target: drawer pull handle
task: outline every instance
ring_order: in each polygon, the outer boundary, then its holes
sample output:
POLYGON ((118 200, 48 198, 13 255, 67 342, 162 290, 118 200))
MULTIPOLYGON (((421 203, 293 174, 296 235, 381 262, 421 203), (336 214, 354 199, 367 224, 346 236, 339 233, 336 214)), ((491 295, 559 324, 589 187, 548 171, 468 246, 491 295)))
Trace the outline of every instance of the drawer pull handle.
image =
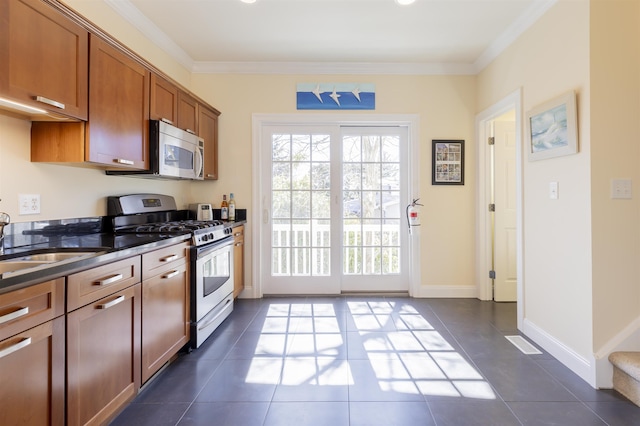
POLYGON ((187 129, 183 129, 187 132, 191 134, 196 135, 196 132, 188 128, 185 128, 187 129))
POLYGON ((36 101, 64 110, 65 108, 65 104, 54 100, 52 100, 42 96, 36 96, 35 99, 36 101))
POLYGON ((179 274, 180 271, 176 270, 173 271, 167 274, 162 276, 163 279, 168 279, 173 277, 179 274))
POLYGON ((102 286, 112 284, 123 279, 123 275, 121 274, 116 274, 108 278, 94 282, 95 286, 96 285, 102 286))
POLYGON ((160 259, 161 262, 169 262, 177 259, 179 257, 175 254, 171 254, 173 255, 170 255, 160 259))
POLYGON ((19 342, 13 345, 2 350, 0 350, 0 358, 2 358, 11 354, 31 344, 31 338, 29 337, 30 338, 26 338, 19 342))
POLYGON ((206 174, 207 179, 208 178, 211 178, 215 177, 214 174, 206 174))
POLYGON ((239 242, 234 245, 237 247, 244 245, 243 244, 243 242, 239 242))
POLYGON ((0 324, 6 323, 7 322, 18 318, 28 314, 29 312, 29 306, 22 308, 8 314, 4 315, 0 318, 0 324))
POLYGON ((99 309, 107 309, 116 305, 124 301, 126 296, 122 295, 109 302, 102 304, 97 305, 96 308, 99 309))
POLYGON ((119 164, 130 165, 134 165, 134 161, 120 158, 115 158, 113 161, 119 164))
POLYGON ((234 237, 238 237, 242 235, 242 232, 238 232, 234 234, 234 237))

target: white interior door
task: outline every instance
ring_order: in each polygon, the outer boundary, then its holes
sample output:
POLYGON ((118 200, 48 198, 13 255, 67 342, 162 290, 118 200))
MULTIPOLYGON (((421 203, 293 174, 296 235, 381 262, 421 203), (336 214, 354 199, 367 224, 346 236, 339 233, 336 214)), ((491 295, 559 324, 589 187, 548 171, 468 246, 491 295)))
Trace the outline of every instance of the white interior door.
POLYGON ((343 292, 388 292, 409 291, 409 279, 406 222, 403 218, 404 208, 408 202, 407 127, 342 127, 338 125, 284 125, 266 125, 262 129, 262 151, 269 154, 263 156, 261 188, 265 210, 262 220, 261 253, 263 294, 339 294, 343 292))
POLYGON ((496 119, 493 124, 495 141, 494 148, 494 182, 495 206, 494 249, 494 269, 495 273, 494 286, 494 300, 502 302, 515 302, 517 298, 517 228, 516 219, 517 215, 516 164, 516 145, 515 118, 511 112, 496 119))

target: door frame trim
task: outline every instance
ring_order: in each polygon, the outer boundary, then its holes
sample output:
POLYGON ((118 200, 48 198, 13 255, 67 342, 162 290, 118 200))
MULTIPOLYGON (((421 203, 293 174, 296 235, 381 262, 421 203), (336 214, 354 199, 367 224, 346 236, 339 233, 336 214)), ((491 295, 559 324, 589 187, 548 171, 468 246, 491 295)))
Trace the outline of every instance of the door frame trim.
MULTIPOLYGON (((420 197, 420 160, 419 128, 420 116, 416 114, 312 114, 270 114, 254 113, 252 117, 252 208, 251 218, 253 226, 251 246, 253 275, 251 283, 245 287, 243 295, 250 298, 263 298, 262 271, 269 270, 263 264, 260 250, 263 245, 262 236, 262 227, 268 224, 270 220, 268 211, 265 207, 266 195, 262 193, 261 177, 263 172, 263 158, 266 154, 263 149, 262 132, 263 126, 272 125, 288 125, 293 124, 304 125, 371 126, 407 126, 409 146, 409 164, 408 195, 411 199, 420 197)), ((418 294, 421 279, 420 260, 420 240, 418 235, 409 240, 409 281, 409 295, 414 296, 418 294)))
POLYGON ((517 89, 500 101, 480 113, 476 117, 477 165, 476 193, 477 207, 476 240, 476 279, 479 300, 492 300, 492 282, 488 275, 488 267, 491 263, 491 241, 488 206, 490 198, 490 151, 486 142, 488 137, 487 130, 487 124, 506 112, 515 109, 516 163, 516 222, 517 276, 517 329, 522 329, 524 315, 523 248, 523 191, 522 114, 522 99, 521 89, 517 89))

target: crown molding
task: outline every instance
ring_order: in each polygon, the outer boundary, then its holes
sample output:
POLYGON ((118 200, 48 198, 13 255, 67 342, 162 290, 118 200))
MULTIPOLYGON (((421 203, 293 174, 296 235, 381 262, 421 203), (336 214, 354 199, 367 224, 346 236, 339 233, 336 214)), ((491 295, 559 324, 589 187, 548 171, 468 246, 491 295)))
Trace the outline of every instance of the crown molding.
POLYGON ((112 8, 121 16, 136 28, 154 44, 178 62, 188 70, 192 70, 194 66, 194 60, 179 46, 137 8, 128 0, 103 0, 106 4, 112 8))
POLYGON ((497 38, 491 44, 480 56, 474 63, 474 73, 478 74, 485 68, 521 35, 552 7, 558 0, 546 0, 544 1, 536 1, 497 38))
POLYGON ((351 63, 337 62, 333 63, 323 62, 195 62, 192 72, 197 73, 226 74, 230 73, 241 74, 324 74, 389 75, 475 75, 475 69, 473 64, 434 63, 365 63, 357 62, 351 63))
POLYGON ((477 75, 555 4, 558 0, 536 1, 493 42, 473 64, 459 63, 359 63, 291 62, 215 62, 195 61, 179 46, 128 0, 102 0, 161 49, 187 69, 194 73, 226 74, 230 73, 245 74, 346 74, 371 75, 477 75))

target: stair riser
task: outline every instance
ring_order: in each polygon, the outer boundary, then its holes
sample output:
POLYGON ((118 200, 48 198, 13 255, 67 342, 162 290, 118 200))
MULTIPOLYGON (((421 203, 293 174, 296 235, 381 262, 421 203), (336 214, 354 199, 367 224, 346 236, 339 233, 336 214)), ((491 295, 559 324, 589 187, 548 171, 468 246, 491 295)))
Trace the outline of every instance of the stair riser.
POLYGON ((618 368, 614 366, 613 381, 613 385, 614 389, 623 395, 635 404, 640 406, 640 382, 623 371, 618 368))

